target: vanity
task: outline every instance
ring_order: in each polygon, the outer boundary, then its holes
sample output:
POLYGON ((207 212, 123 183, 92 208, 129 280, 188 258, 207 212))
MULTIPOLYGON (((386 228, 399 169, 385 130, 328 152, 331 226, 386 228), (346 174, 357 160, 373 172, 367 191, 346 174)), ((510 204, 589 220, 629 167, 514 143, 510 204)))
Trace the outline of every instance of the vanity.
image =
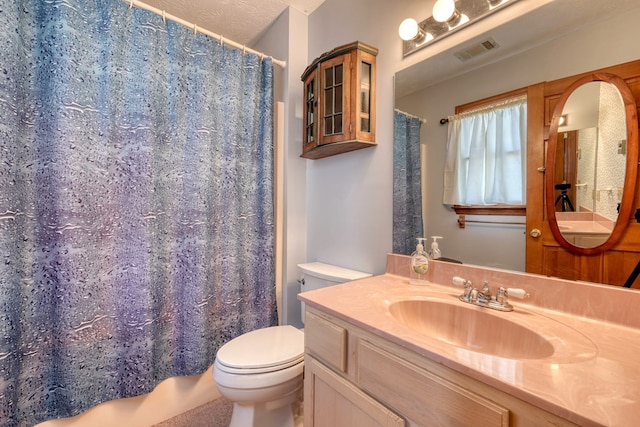
POLYGON ((640 411, 640 320, 636 314, 640 301, 640 293, 634 290, 493 269, 434 261, 430 262, 428 286, 410 285, 408 281, 409 257, 389 254, 386 274, 300 294, 306 305, 305 330, 305 426, 551 426, 626 426, 634 424, 640 411), (458 299, 464 290, 451 282, 455 275, 470 280, 478 289, 486 280, 493 289, 502 286, 523 288, 530 294, 526 300, 509 299, 515 310, 503 312, 469 304, 458 299))
POLYGON ((591 212, 556 212, 557 225, 563 237, 572 245, 578 247, 593 247, 601 245, 605 243, 609 237, 615 225, 615 222, 601 215, 591 212))

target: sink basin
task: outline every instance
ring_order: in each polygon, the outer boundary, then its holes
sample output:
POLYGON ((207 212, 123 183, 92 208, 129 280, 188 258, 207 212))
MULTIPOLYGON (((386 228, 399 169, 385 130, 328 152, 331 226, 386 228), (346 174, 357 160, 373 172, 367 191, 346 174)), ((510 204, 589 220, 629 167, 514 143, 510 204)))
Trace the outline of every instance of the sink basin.
POLYGON ((555 349, 553 343, 547 338, 534 330, 508 319, 516 313, 503 313, 458 302, 448 302, 444 300, 421 300, 404 300, 392 303, 389 308, 392 317, 412 330, 451 345, 477 352, 512 359, 537 359, 546 358, 554 355, 555 349))

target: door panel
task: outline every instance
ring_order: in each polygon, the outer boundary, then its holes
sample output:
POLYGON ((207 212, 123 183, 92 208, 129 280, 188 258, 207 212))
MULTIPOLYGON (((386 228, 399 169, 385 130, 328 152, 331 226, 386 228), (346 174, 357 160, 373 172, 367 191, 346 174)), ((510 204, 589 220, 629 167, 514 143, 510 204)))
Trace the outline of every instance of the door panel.
MULTIPOLYGON (((555 102, 566 88, 583 74, 530 86, 528 90, 528 113, 527 186, 526 271, 536 274, 622 286, 640 260, 640 224, 632 217, 620 240, 612 249, 604 253, 587 256, 576 255, 559 246, 551 234, 544 204, 545 197, 544 188, 546 151, 550 120, 555 102), (539 229, 540 235, 536 238, 537 233, 530 233, 539 229)), ((607 68, 599 71, 615 74, 626 80, 636 98, 636 102, 640 107, 640 60, 607 68)), ((636 188, 634 206, 640 207, 640 183, 636 188)), ((640 288, 639 279, 632 288, 640 288)))

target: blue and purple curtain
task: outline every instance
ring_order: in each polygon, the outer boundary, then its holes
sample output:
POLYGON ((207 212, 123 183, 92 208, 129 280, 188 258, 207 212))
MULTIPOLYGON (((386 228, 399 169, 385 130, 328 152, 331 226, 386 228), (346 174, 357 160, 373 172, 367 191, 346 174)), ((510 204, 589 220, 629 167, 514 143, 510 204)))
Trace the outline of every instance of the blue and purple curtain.
POLYGON ((48 419, 75 415, 103 401, 147 393, 166 377, 202 373, 212 364, 218 348, 228 340, 247 331, 276 324, 273 187, 273 66, 271 60, 229 48, 212 39, 119 0, 14 0, 0 5, 0 426, 29 426, 48 419))
POLYGON ((395 109, 394 114, 394 148, 393 171, 393 234, 392 249, 393 253, 409 255, 415 250, 418 237, 425 237, 423 229, 421 172, 420 141, 420 131, 422 123, 421 119, 395 109))

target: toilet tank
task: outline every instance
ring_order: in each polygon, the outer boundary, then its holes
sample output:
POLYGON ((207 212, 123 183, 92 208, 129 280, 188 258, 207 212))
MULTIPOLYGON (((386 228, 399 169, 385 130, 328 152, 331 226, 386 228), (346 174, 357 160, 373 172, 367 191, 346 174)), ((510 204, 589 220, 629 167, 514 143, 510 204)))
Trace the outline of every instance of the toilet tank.
MULTIPOLYGON (((372 276, 372 274, 349 269, 319 262, 310 262, 312 263, 297 264, 301 271, 301 280, 300 278, 301 293, 342 283, 372 276)), ((301 320, 304 325, 305 310, 303 301, 301 304, 301 320)))

